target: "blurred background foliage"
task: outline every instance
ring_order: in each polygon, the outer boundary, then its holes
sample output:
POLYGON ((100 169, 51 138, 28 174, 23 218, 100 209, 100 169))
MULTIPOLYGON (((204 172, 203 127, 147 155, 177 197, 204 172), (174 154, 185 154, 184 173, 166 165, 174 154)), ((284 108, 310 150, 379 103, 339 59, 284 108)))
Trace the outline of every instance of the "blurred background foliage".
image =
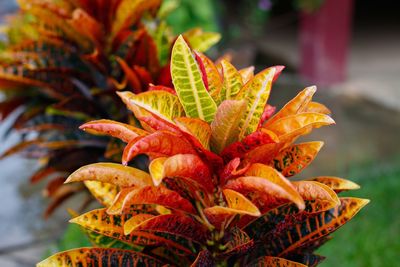
MULTIPOLYGON (((371 198, 371 202, 356 218, 334 234, 335 238, 320 249, 318 253, 328 257, 320 266, 325 267, 335 266, 364 267, 372 266, 393 267, 398 266, 398 253, 400 249, 400 215, 397 211, 400 207, 399 193, 400 189, 400 137, 399 109, 385 106, 385 101, 391 99, 389 90, 392 84, 398 83, 399 66, 392 64, 398 54, 383 46, 376 47, 366 46, 377 40, 389 44, 398 42, 398 26, 395 22, 397 9, 385 4, 377 6, 376 1, 355 1, 355 19, 354 26, 357 39, 352 50, 352 64, 370 69, 380 69, 379 73, 361 72, 356 78, 363 81, 355 84, 360 87, 376 79, 378 85, 374 89, 384 100, 380 105, 371 105, 370 101, 365 101, 365 95, 345 96, 331 91, 339 88, 320 87, 318 94, 329 107, 333 107, 333 115, 338 125, 330 128, 319 135, 327 143, 321 154, 321 159, 309 168, 318 170, 317 174, 329 169, 327 174, 345 177, 354 181, 361 185, 361 189, 353 194, 357 197, 371 198), (389 72, 383 71, 382 66, 392 66, 389 72), (366 61, 365 52, 372 61, 366 61), (392 77, 398 78, 393 83, 392 77), (386 57, 383 52, 390 53, 386 57), (393 62, 387 62, 388 57, 393 62), (375 9, 371 15, 371 8, 375 9)), ((241 49, 248 50, 257 42, 262 46, 270 41, 278 42, 284 52, 290 55, 293 51, 287 44, 297 38, 289 26, 297 27, 298 11, 315 12, 323 5, 324 0, 196 0, 166 0, 163 8, 167 10, 177 8, 166 18, 176 34, 194 27, 201 27, 209 31, 221 31, 223 38, 220 47, 224 50, 232 46, 230 41, 241 41, 241 49), (287 39, 283 32, 287 32, 292 38, 287 39), (275 23, 270 25, 272 18, 275 23)), ((65 235, 53 244, 47 255, 60 250, 87 245, 89 241, 81 233, 77 225, 69 225, 65 235)), ((294 76, 285 72, 274 90, 271 101, 279 103, 279 99, 289 99, 278 94, 283 91, 293 96, 304 84, 290 65, 288 70, 293 70, 294 76)), ((269 54, 263 54, 258 51, 247 61, 264 67, 277 62, 286 64, 285 59, 273 51, 269 54)), ((237 65, 245 65, 239 60, 237 65)), ((367 96, 373 99, 377 95, 367 96)), ((349 81, 354 78, 351 73, 349 81)), ((354 87, 354 83, 349 84, 354 87)))

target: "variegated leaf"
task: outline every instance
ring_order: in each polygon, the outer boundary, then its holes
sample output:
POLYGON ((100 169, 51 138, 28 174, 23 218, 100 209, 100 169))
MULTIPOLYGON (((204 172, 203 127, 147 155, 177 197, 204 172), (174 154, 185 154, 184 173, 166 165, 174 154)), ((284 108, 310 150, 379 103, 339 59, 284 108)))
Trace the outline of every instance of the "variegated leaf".
POLYGON ((340 198, 341 204, 335 208, 325 211, 320 212, 320 206, 317 201, 306 201, 306 208, 304 212, 299 211, 294 205, 284 205, 268 212, 245 228, 250 237, 260 240, 265 240, 254 253, 262 253, 265 255, 275 255, 279 256, 288 254, 297 249, 315 241, 333 232, 348 221, 367 204, 369 200, 354 198, 340 198), (281 224, 283 227, 276 231, 278 224, 281 224), (283 221, 286 223, 282 224, 283 221))
POLYGON ((300 113, 305 111, 317 89, 315 86, 311 86, 306 88, 290 101, 269 120, 266 123, 266 127, 281 118, 300 113))
POLYGON ((154 158, 158 157, 171 156, 178 154, 196 154, 196 152, 190 143, 180 136, 166 131, 158 131, 144 137, 130 141, 124 150, 122 160, 123 164, 127 165, 126 164, 135 157, 140 154, 146 154, 154 158))
POLYGON ((149 256, 142 253, 129 250, 102 248, 79 248, 77 249, 70 250, 63 252, 57 253, 37 264, 37 267, 69 266, 75 267, 82 266, 96 266, 100 263, 107 263, 108 266, 132 266, 136 265, 145 266, 164 266, 165 264, 157 259, 149 256))
POLYGON ((215 65, 212 61, 212 60, 205 56, 204 54, 195 52, 197 56, 202 62, 206 73, 208 86, 208 91, 216 103, 220 103, 220 100, 218 99, 220 90, 222 89, 222 80, 221 76, 218 71, 217 67, 215 65))
POLYGON ((123 101, 129 108, 135 105, 153 113, 162 118, 172 121, 174 118, 184 116, 184 111, 182 105, 181 105, 177 96, 168 92, 161 90, 157 90, 155 91, 150 91, 138 94, 134 94, 128 91, 126 92, 117 92, 123 101))
POLYGON ((147 204, 154 204, 161 205, 168 208, 184 211, 192 214, 196 214, 196 211, 190 202, 186 199, 182 197, 176 192, 168 189, 163 186, 147 186, 131 191, 125 198, 122 207, 121 212, 124 213, 130 210, 132 205, 147 204))
POLYGON ((212 150, 218 153, 222 152, 224 148, 238 140, 239 131, 238 127, 246 108, 246 104, 245 100, 226 100, 218 107, 216 115, 214 120, 211 124, 211 128, 212 132, 211 138, 212 150))
POLYGON ((307 266, 297 262, 292 261, 282 258, 270 256, 265 256, 263 257, 257 258, 257 259, 246 265, 246 267, 307 267, 307 266))
POLYGON ((112 184, 108 183, 104 183, 96 181, 84 181, 85 186, 89 189, 90 193, 102 204, 107 207, 110 207, 118 193, 118 187, 112 184))
POLYGON ((333 119, 327 115, 323 114, 315 113, 299 113, 301 114, 292 115, 279 119, 265 128, 276 133, 281 141, 283 139, 287 136, 295 134, 296 135, 301 135, 305 133, 308 133, 307 129, 311 129, 333 124, 335 123, 333 119))
POLYGON ((278 155, 274 157, 271 163, 275 169, 281 172, 285 177, 289 177, 298 174, 312 162, 323 145, 323 142, 308 142, 304 143, 292 145, 280 151, 278 155))
POLYGON ((211 135, 211 128, 209 124, 202 120, 197 118, 179 117, 181 118, 176 118, 174 121, 182 131, 184 131, 193 136, 199 141, 204 148, 209 150, 209 146, 211 135))
POLYGON ((171 74, 175 89, 187 116, 195 118, 199 118, 207 122, 211 122, 213 120, 217 107, 213 99, 207 91, 203 82, 200 70, 192 53, 182 36, 179 36, 175 43, 172 51, 171 64, 171 74))
POLYGON ((242 78, 243 84, 245 84, 249 81, 254 77, 254 66, 250 66, 239 70, 239 72, 242 78))
POLYGON ((109 183, 123 187, 128 187, 137 186, 142 187, 148 185, 152 185, 152 181, 150 175, 147 173, 138 169, 132 167, 124 166, 120 164, 112 163, 96 163, 88 165, 82 167, 70 175, 66 181, 66 183, 82 181, 97 181, 105 183, 109 183))
POLYGON ((310 180, 325 184, 336 192, 338 192, 350 190, 355 190, 360 188, 360 186, 352 181, 337 177, 329 176, 318 176, 320 177, 310 178, 310 180))
POLYGON ((223 82, 222 89, 219 94, 219 100, 222 101, 232 99, 236 96, 242 87, 243 85, 242 77, 235 67, 229 62, 225 60, 221 61, 222 70, 223 82))
POLYGON ((139 136, 143 136, 147 135, 147 132, 143 130, 128 124, 122 123, 116 121, 101 119, 103 120, 97 120, 88 122, 84 124, 79 127, 81 129, 92 134, 109 135, 118 138, 127 143, 131 140, 139 136))
POLYGON ((236 97, 237 100, 245 99, 247 102, 247 106, 245 114, 240 123, 239 126, 240 131, 239 136, 239 140, 241 140, 247 135, 255 131, 257 128, 263 112, 264 108, 269 97, 273 80, 276 72, 276 68, 272 67, 259 73, 252 78, 240 91, 236 97))

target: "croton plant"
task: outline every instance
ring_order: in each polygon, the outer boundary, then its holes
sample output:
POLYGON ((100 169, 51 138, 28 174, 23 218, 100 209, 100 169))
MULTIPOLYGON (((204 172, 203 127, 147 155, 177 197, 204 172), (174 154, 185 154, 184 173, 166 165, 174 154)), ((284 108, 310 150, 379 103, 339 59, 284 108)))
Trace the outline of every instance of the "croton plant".
MULTIPOLYGON (((132 119, 114 92, 118 90, 128 90, 136 93, 157 89, 153 84, 172 87, 168 61, 174 37, 164 19, 171 11, 171 6, 165 5, 160 7, 162 0, 18 0, 20 11, 11 17, 6 32, 8 37, 4 44, 0 44, 0 89, 6 96, 0 104, 0 121, 6 118, 15 110, 23 106, 23 113, 19 113, 12 126, 23 134, 21 142, 4 153, 2 157, 8 156, 18 152, 27 157, 39 159, 40 168, 31 178, 31 182, 38 182, 49 176, 52 177, 45 191, 53 200, 45 214, 50 214, 56 206, 68 197, 82 190, 82 186, 78 185, 61 186, 70 173, 83 165, 103 160, 119 160, 123 145, 117 141, 109 142, 109 138, 88 135, 79 130, 78 126, 86 121, 100 118, 116 120, 129 123, 132 119)), ((194 29, 183 34, 192 47, 201 51, 205 51, 219 40, 219 34, 204 32, 200 29, 194 29)))
POLYGON ((216 64, 202 54, 191 50, 181 35, 172 47, 171 72, 174 88, 158 87, 154 90, 137 94, 127 91, 117 93, 140 123, 141 127, 108 120, 96 120, 83 124, 80 128, 92 133, 110 135, 126 142, 121 163, 95 163, 82 167, 69 176, 67 183, 84 181, 98 185, 97 196, 106 206, 75 217, 70 221, 83 227, 93 243, 94 247, 80 248, 58 253, 41 262, 38 266, 277 266, 316 266, 323 258, 313 252, 330 238, 330 234, 351 219, 369 200, 349 197, 338 197, 337 192, 359 188, 352 182, 336 177, 323 176, 302 180, 289 180, 311 163, 322 146, 322 142, 294 143, 296 139, 316 128, 334 123, 326 106, 312 101, 316 87, 307 87, 275 114, 272 106, 266 104, 273 84, 284 67, 270 67, 253 76, 253 68, 238 70, 225 59, 216 64), (147 155, 149 160, 147 172, 130 166, 129 162, 141 154, 147 155))

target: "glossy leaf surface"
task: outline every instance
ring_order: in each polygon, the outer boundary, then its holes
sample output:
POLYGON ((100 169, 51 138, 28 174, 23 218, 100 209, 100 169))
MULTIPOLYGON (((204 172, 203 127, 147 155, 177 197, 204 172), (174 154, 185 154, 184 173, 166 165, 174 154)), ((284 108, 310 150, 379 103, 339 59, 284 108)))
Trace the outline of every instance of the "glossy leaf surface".
POLYGON ((171 67, 171 73, 176 92, 182 104, 187 116, 195 118, 199 118, 207 122, 211 122, 214 117, 217 107, 213 99, 207 91, 203 82, 199 68, 190 49, 184 40, 182 36, 179 36, 172 50, 171 67))

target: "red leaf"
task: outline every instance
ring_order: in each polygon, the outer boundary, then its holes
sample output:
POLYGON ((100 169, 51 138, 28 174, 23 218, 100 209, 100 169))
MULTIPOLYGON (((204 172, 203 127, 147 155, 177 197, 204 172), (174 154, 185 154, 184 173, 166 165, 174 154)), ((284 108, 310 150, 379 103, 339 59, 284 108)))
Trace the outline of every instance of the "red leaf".
POLYGON ((208 86, 208 82, 206 70, 203 62, 200 56, 195 52, 194 53, 196 62, 198 63, 199 68, 201 72, 203 82, 208 92, 209 89, 208 86))
POLYGON ((189 213, 196 214, 196 211, 190 202, 182 197, 176 192, 168 189, 162 186, 154 187, 156 186, 147 186, 142 188, 138 189, 132 191, 126 196, 122 206, 122 212, 130 209, 131 205, 142 204, 155 204, 165 206, 165 207, 184 211, 189 213))
POLYGON ((268 120, 268 119, 272 117, 272 116, 275 112, 277 107, 266 104, 266 107, 265 105, 264 110, 259 123, 258 128, 261 128, 263 126, 264 122, 268 120))
POLYGON ((190 217, 185 215, 171 214, 166 215, 160 215, 146 221, 135 228, 135 230, 139 230, 154 231, 165 232, 178 235, 197 241, 201 242, 205 240, 207 231, 205 227, 190 217))
POLYGON ((123 153, 122 162, 123 164, 127 165, 129 161, 135 157, 140 154, 145 154, 149 156, 155 157, 166 156, 170 156, 178 154, 196 154, 196 152, 188 141, 173 133, 165 131, 158 131, 151 134, 143 137, 139 137, 133 140, 131 140, 125 148, 123 153))
POLYGON ((268 133, 264 131, 257 131, 245 137, 242 141, 238 141, 232 144, 227 147, 222 151, 221 155, 226 162, 232 159, 237 157, 242 158, 248 152, 259 146, 272 143, 276 143, 276 138, 271 134, 273 133, 268 133))
POLYGON ((192 154, 178 154, 167 159, 164 164, 164 177, 185 177, 195 181, 200 184, 206 188, 208 192, 212 193, 214 189, 211 173, 208 166, 197 156, 192 154))

